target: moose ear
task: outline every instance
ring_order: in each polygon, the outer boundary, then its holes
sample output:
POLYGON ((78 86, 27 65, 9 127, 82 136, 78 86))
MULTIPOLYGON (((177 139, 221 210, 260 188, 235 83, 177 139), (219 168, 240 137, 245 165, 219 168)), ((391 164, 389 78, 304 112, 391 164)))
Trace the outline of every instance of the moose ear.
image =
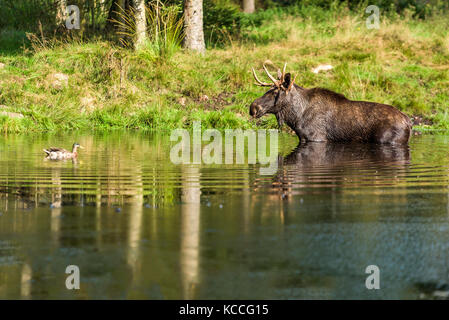
POLYGON ((285 88, 289 88, 291 81, 291 73, 287 73, 286 75, 285 73, 284 80, 284 81, 282 85, 285 88))

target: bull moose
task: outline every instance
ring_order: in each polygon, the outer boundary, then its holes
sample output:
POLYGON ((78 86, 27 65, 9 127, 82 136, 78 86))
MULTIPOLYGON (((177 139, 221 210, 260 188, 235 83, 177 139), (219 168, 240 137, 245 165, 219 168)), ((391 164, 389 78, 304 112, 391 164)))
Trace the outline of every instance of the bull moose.
POLYGON ((329 141, 334 142, 371 142, 385 144, 407 144, 411 134, 412 123, 407 115, 390 105, 371 102, 349 100, 345 96, 323 88, 306 89, 295 84, 296 75, 292 80, 291 74, 286 72, 286 62, 282 72, 278 69, 277 79, 270 74, 265 65, 262 66, 272 83, 266 83, 259 80, 254 69, 252 71, 257 85, 270 88, 263 96, 255 100, 250 106, 250 115, 255 118, 259 118, 268 113, 274 114, 280 127, 285 123, 297 134, 301 143, 310 141, 319 142, 329 141))

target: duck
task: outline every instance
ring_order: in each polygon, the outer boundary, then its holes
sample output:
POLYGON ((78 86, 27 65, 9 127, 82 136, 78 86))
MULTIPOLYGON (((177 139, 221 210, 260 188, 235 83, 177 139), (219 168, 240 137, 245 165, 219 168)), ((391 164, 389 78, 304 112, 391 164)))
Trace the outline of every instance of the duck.
POLYGON ((53 160, 76 159, 78 155, 77 150, 78 148, 85 149, 78 143, 74 143, 72 147, 72 153, 65 149, 61 148, 59 148, 51 147, 47 149, 43 149, 43 151, 47 154, 46 158, 52 160, 53 160))

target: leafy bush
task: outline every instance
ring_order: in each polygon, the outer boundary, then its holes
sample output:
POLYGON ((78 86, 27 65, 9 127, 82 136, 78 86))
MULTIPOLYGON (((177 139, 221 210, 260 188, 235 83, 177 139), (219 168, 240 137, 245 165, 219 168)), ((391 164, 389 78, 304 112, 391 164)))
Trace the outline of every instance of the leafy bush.
POLYGON ((220 46, 227 42, 231 37, 235 37, 238 35, 240 28, 240 23, 241 15, 239 6, 227 0, 205 0, 203 4, 203 10, 204 14, 203 18, 204 26, 205 40, 208 46, 220 46))
POLYGON ((39 21, 44 25, 55 25, 56 9, 55 1, 51 0, 2 0, 0 3, 0 13, 1 17, 0 22, 0 29, 5 28, 28 31, 36 31, 39 21))
POLYGON ((401 14, 405 12, 412 12, 414 17, 424 18, 430 15, 437 10, 449 10, 449 3, 444 0, 369 0, 371 1, 363 0, 261 0, 261 6, 264 8, 274 8, 294 6, 316 6, 328 9, 340 4, 344 4, 351 9, 358 9, 361 7, 366 7, 369 5, 376 5, 383 11, 388 11, 393 10, 397 13, 401 14))

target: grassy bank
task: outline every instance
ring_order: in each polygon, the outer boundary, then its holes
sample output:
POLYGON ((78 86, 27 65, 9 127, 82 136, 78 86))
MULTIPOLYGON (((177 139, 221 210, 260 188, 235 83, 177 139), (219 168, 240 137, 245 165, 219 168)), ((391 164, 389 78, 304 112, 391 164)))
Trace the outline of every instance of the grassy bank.
POLYGON ((249 121, 248 106, 251 101, 263 94, 264 90, 254 85, 250 70, 253 66, 258 70, 267 59, 279 66, 288 61, 288 70, 298 75, 297 83, 305 87, 324 87, 346 95, 350 99, 375 101, 394 105, 409 115, 421 118, 425 128, 449 130, 449 36, 447 32, 449 25, 449 15, 436 13, 425 20, 416 20, 408 16, 381 16, 380 30, 368 30, 365 25, 366 15, 362 10, 351 12, 343 7, 327 10, 315 7, 257 12, 254 21, 261 15, 260 22, 245 29, 241 38, 231 42, 225 48, 208 50, 203 57, 180 50, 168 59, 156 58, 146 50, 138 52, 119 48, 107 42, 45 44, 35 50, 15 51, 8 47, 18 35, 12 30, 0 30, 0 64, 0 109, 0 132, 33 132, 80 129, 110 129, 119 128, 167 130, 172 128, 189 127, 194 120, 202 120, 203 127, 230 128, 277 127, 274 116, 266 117, 256 122, 249 121), (334 65, 333 70, 317 74, 311 73, 312 68, 324 63, 334 65))

